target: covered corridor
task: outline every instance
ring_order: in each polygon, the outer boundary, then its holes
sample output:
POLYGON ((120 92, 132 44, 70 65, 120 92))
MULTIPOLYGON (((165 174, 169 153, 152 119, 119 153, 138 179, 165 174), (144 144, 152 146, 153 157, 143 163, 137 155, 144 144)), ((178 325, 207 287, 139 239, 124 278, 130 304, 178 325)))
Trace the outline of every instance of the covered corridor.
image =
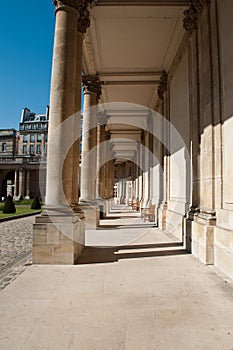
POLYGON ((77 261, 78 264, 84 264, 116 262, 122 259, 130 259, 171 255, 177 255, 188 254, 182 241, 178 241, 175 237, 170 234, 166 233, 155 227, 152 223, 144 222, 141 217, 141 214, 133 212, 131 207, 124 205, 114 205, 114 202, 106 219, 100 221, 100 225, 98 230, 88 230, 86 234, 86 241, 84 250, 81 256, 77 261))
MULTIPOLYGON (((98 241, 107 229, 101 228, 101 220, 110 214, 112 203, 129 206, 137 219, 155 225, 168 236, 173 235, 178 242, 183 242, 186 250, 205 264, 214 266, 227 275, 233 278, 233 199, 232 133, 233 127, 232 80, 232 24, 233 0, 130 0, 126 1, 98 0, 53 0, 56 18, 50 101, 49 140, 48 146, 45 211, 37 217, 34 225, 33 260, 34 264, 73 264, 84 256, 89 243, 94 238, 98 241), (81 102, 83 88, 83 117, 81 126, 81 102)), ((110 235, 121 241, 121 231, 116 226, 110 235)))

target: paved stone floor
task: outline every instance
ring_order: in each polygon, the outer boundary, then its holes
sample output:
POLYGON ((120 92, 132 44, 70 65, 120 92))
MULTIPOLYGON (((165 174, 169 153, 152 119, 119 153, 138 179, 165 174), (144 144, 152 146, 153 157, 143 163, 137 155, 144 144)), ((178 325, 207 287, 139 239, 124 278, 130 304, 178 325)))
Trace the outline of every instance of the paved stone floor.
MULTIPOLYGON (((233 288, 231 282, 223 279, 186 252, 179 243, 155 228, 144 227, 145 233, 124 248, 109 247, 104 249, 100 246, 88 248, 80 261, 80 265, 72 266, 29 266, 16 279, 0 292, 0 349, 45 350, 61 349, 88 350, 190 350, 233 350, 233 288), (91 259, 97 255, 96 263, 91 259)), ((128 230, 132 230, 132 220, 128 230)), ((110 232, 105 228, 105 233, 110 232)), ((139 218, 135 218, 135 224, 139 218)))
POLYGON ((17 219, 0 223, 0 289, 4 288, 24 270, 26 265, 30 264, 31 259, 32 241, 32 223, 35 221, 33 216, 25 218, 17 219))

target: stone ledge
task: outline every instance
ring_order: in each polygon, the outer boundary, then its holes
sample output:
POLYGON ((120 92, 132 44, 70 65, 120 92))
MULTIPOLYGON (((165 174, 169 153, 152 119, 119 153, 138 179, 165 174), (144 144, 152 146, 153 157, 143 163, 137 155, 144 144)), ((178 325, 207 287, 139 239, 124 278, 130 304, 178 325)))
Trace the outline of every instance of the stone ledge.
POLYGON ((31 216, 33 216, 37 215, 41 213, 41 211, 35 211, 37 212, 29 213, 21 214, 7 217, 5 218, 0 218, 0 222, 9 221, 23 218, 31 216))

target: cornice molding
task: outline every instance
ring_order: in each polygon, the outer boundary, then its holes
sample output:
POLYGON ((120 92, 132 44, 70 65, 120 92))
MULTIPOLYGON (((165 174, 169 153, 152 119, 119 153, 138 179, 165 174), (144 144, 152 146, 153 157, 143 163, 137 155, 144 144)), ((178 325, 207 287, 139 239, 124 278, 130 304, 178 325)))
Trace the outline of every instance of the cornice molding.
POLYGON ((97 0, 95 4, 97 5, 95 6, 189 6, 190 4, 190 0, 97 0))

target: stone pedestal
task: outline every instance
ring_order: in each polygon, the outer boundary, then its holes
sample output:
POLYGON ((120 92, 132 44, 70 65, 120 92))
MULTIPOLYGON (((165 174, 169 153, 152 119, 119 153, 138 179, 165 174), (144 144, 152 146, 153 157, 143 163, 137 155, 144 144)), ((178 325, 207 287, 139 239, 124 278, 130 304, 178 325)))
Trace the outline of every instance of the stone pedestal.
POLYGON ((198 258, 202 263, 207 264, 214 264, 214 232, 216 221, 215 213, 210 211, 205 210, 195 214, 194 217, 194 221, 192 221, 191 229, 192 235, 192 240, 191 244, 192 248, 192 254, 198 258))
POLYGON ((99 225, 100 219, 100 208, 98 202, 80 202, 79 204, 79 208, 81 209, 84 214, 85 218, 85 230, 92 230, 96 229, 99 225))
POLYGON ((49 215, 43 215, 37 216, 33 228, 34 235, 33 236, 33 264, 74 264, 84 247, 85 243, 85 225, 83 219, 83 214, 66 212, 68 213, 51 212, 49 215))

